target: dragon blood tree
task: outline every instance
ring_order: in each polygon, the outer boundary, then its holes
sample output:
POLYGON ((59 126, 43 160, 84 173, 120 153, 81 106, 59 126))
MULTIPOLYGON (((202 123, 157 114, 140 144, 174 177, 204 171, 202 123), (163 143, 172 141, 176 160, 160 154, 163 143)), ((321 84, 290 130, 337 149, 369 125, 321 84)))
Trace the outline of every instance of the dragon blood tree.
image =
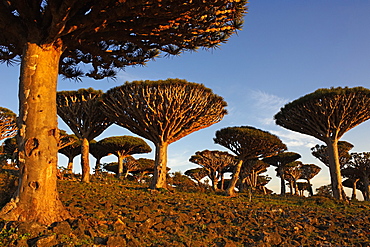
POLYGON ((301 156, 301 155, 297 153, 293 152, 283 152, 276 155, 269 157, 263 159, 263 161, 271 165, 276 167, 277 175, 281 180, 281 188, 280 195, 285 196, 286 192, 285 179, 285 168, 287 164, 292 162, 302 157, 301 156))
POLYGON ((241 126, 239 127, 228 127, 217 131, 214 140, 215 143, 223 146, 230 150, 237 156, 238 160, 233 172, 232 178, 226 192, 227 195, 232 196, 235 194, 234 190, 237 183, 242 166, 244 161, 255 159, 259 159, 275 155, 287 149, 286 145, 276 136, 268 132, 249 126, 241 126))
MULTIPOLYGON (((108 137, 103 139, 98 142, 103 149, 107 150, 107 152, 114 154, 118 159, 118 168, 117 177, 120 178, 124 171, 124 159, 134 154, 138 154, 147 153, 151 152, 152 150, 148 144, 142 139, 137 137, 131 136, 114 136, 112 137, 108 137)), ((125 172, 125 179, 127 176, 127 172, 125 172)), ((128 162, 131 159, 127 159, 128 162)))
POLYGON ((0 140, 13 137, 17 134, 17 128, 15 120, 16 120, 16 114, 10 110, 6 108, 0 107, 0 140))
POLYGON ((57 113, 73 132, 81 141, 81 152, 82 182, 88 183, 90 180, 89 147, 90 141, 101 134, 107 128, 113 124, 102 112, 102 105, 100 101, 103 93, 101 90, 95 90, 91 88, 87 89, 80 89, 76 91, 63 91, 57 92, 57 113))
POLYGON ((62 220, 70 216, 59 201, 56 186, 57 154, 57 143, 58 137, 56 107, 55 101, 56 97, 58 72, 68 78, 78 78, 85 76, 97 79, 115 76, 115 71, 127 66, 142 65, 162 53, 175 55, 202 47, 213 48, 226 41, 237 30, 241 28, 247 0, 210 0, 204 1, 180 0, 128 0, 124 1, 112 0, 94 0, 88 1, 72 0, 35 1, 8 0, 0 2, 0 62, 11 63, 21 60, 19 91, 19 114, 20 162, 27 165, 21 172, 20 188, 10 204, 2 209, 2 217, 11 220, 34 221, 42 223, 49 223, 62 220), (88 71, 83 71, 83 68, 92 68, 88 71))
POLYGON ((221 178, 222 170, 226 167, 230 165, 234 165, 235 161, 235 157, 227 152, 220 151, 216 150, 211 151, 209 150, 205 150, 201 151, 198 151, 190 157, 189 161, 203 167, 206 172, 207 170, 207 175, 212 182, 212 188, 215 192, 217 190, 218 186, 219 179, 221 178))
POLYGON ((223 98, 213 93, 211 89, 207 88, 202 84, 187 82, 186 80, 174 79, 166 79, 168 80, 150 81, 136 81, 113 88, 107 91, 103 99, 105 111, 112 121, 136 134, 153 142, 155 146, 155 169, 153 178, 150 188, 154 189, 167 188, 166 178, 167 170, 167 151, 168 145, 195 131, 208 127, 220 121, 227 112, 225 108, 227 105, 223 98))
POLYGON ((370 90, 362 87, 347 88, 338 87, 327 89, 319 89, 296 100, 285 105, 275 116, 276 124, 288 129, 315 137, 324 142, 327 146, 329 161, 329 166, 333 195, 336 199, 345 200, 345 196, 342 194, 343 189, 338 150, 338 141, 346 132, 370 118, 370 90))

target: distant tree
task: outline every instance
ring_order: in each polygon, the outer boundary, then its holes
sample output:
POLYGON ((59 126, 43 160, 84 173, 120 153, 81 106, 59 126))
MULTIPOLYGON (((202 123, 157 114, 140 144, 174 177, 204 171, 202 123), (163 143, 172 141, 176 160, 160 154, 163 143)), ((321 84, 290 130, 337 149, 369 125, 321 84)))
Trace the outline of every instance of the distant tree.
POLYGON ((361 181, 364 187, 364 200, 366 201, 370 201, 370 152, 365 152, 361 153, 351 153, 351 159, 350 161, 343 170, 344 170, 344 174, 352 174, 353 178, 359 178, 361 181))
MULTIPOLYGON (((4 139, 14 137, 17 133, 18 127, 17 129, 16 122, 16 114, 10 110, 6 108, 0 107, 0 141, 4 139)), ((0 51, 1 53, 1 49, 0 47, 0 51)))
MULTIPOLYGON (((131 136, 115 136, 111 137, 105 138, 99 141, 100 146, 115 155, 118 159, 118 168, 117 177, 120 178, 123 173, 124 167, 123 161, 127 157, 134 154, 147 153, 151 152, 152 150, 148 144, 142 139, 137 137, 131 136)), ((126 171, 127 169, 127 164, 126 165, 126 171)))
POLYGON ((195 131, 208 127, 222 120, 223 116, 227 113, 226 108, 226 103, 223 99, 201 84, 193 83, 178 79, 168 79, 164 81, 136 81, 108 90, 105 95, 104 100, 104 104, 106 113, 116 124, 126 128, 134 133, 147 139, 153 142, 156 148, 156 152, 155 156, 156 166, 154 176, 150 188, 155 189, 167 187, 166 179, 167 153, 168 145, 195 131))
POLYGON ((86 89, 80 89, 77 91, 63 91, 57 92, 57 113, 73 132, 81 141, 81 151, 82 181, 88 183, 90 179, 89 148, 89 142, 101 134, 104 130, 108 128, 112 123, 102 112, 101 104, 100 100, 103 93, 101 90, 95 90, 91 88, 86 89))
POLYGON ((235 157, 227 152, 218 151, 216 150, 212 151, 206 150, 202 150, 204 151, 199 151, 194 154, 196 155, 191 156, 189 160, 191 162, 199 165, 203 167, 207 171, 207 175, 210 179, 212 183, 212 189, 216 192, 218 182, 221 177, 222 170, 226 167, 230 165, 235 163, 235 157))
POLYGON ((136 160, 137 165, 134 170, 131 171, 131 173, 137 176, 138 176, 138 182, 141 182, 146 175, 155 173, 154 172, 155 162, 153 159, 144 158, 140 158, 136 160))
POLYGON ((233 175, 229 185, 225 193, 230 196, 234 195, 234 191, 236 184, 239 179, 239 175, 241 170, 242 165, 246 160, 257 159, 268 157, 275 155, 286 150, 286 145, 276 136, 266 131, 261 130, 250 126, 242 126, 238 127, 229 127, 216 131, 216 137, 214 138, 214 142, 223 146, 229 149, 237 156, 238 160, 233 172, 233 175))
POLYGON ((199 188, 194 181, 189 178, 188 176, 184 175, 180 172, 175 172, 173 173, 172 173, 169 180, 170 184, 178 190, 183 191, 193 191, 199 188))
POLYGON ((99 174, 101 171, 101 159, 106 156, 110 155, 112 153, 109 149, 105 148, 105 146, 99 142, 93 141, 90 142, 89 150, 90 154, 96 159, 95 167, 94 170, 95 174, 99 174))
POLYGON ((261 173, 266 172, 268 167, 269 167, 269 164, 257 159, 251 159, 244 161, 241 169, 240 176, 240 184, 239 188, 240 192, 244 192, 246 186, 253 189, 253 190, 257 188, 259 184, 259 177, 261 173))
MULTIPOLYGON (((349 151, 354 147, 351 143, 344 141, 338 141, 337 148, 338 146, 338 156, 340 168, 343 169, 344 165, 348 163, 351 157, 349 151)), ((315 147, 311 148, 312 154, 313 156, 317 158, 324 164, 328 167, 329 167, 329 171, 331 172, 330 168, 329 157, 328 147, 325 145, 318 145, 318 143, 315 147)), ((342 194, 342 198, 343 198, 347 197, 346 196, 343 187, 341 193, 342 194)))
POLYGON ((142 65, 162 52, 175 55, 184 51, 195 50, 200 47, 212 48, 225 41, 237 30, 241 28, 246 1, 217 0, 201 1, 178 1, 138 0, 118 1, 114 0, 98 1, 65 0, 37 1, 8 0, 2 2, 0 10, 0 62, 12 63, 21 60, 19 95, 19 129, 24 130, 20 134, 20 150, 21 164, 26 163, 29 168, 21 171, 21 183, 12 204, 2 210, 9 220, 32 220, 42 222, 54 222, 70 217, 58 199, 56 187, 56 176, 48 174, 57 174, 57 118, 55 105, 58 72, 69 78, 77 78, 87 76, 96 79, 116 76, 115 70, 134 65, 142 65), (43 184, 36 190, 29 184, 43 184), (83 67, 92 69, 86 72, 82 71, 83 67), (39 198, 47 198, 47 203, 39 198), (82 66, 87 63, 91 66, 82 66))
POLYGON ((6 155, 8 157, 11 159, 11 163, 18 166, 18 146, 17 142, 16 137, 12 137, 10 138, 6 138, 8 139, 4 140, 3 147, 3 151, 6 155))
POLYGON ((307 180, 307 185, 308 185, 307 189, 309 192, 311 197, 312 195, 313 197, 313 191, 311 182, 310 182, 312 178, 316 176, 321 170, 322 169, 318 166, 314 164, 303 164, 301 168, 302 173, 300 178, 303 179, 307 180))
POLYGON ((201 167, 203 168, 197 168, 186 170, 184 174, 188 176, 196 181, 199 187, 202 183, 201 180, 207 176, 208 176, 208 172, 205 168, 201 167))
POLYGON ((58 152, 64 155, 68 158, 67 171, 67 173, 71 174, 73 170, 73 160, 77 155, 81 154, 81 142, 77 136, 75 135, 69 135, 69 140, 73 140, 73 142, 69 145, 66 146, 59 149, 58 152))
POLYGON ((310 190, 312 190, 312 187, 307 183, 309 182, 297 182, 297 187, 299 192, 299 196, 304 196, 304 191, 306 190, 310 192, 311 194, 310 190))
POLYGON ((341 175, 338 150, 338 142, 344 133, 362 123, 370 118, 370 90, 362 87, 346 88, 337 87, 328 89, 319 89, 312 93, 306 95, 284 106, 275 116, 276 124, 288 129, 312 136, 324 142, 328 146, 329 165, 333 195, 337 199, 346 199, 342 193, 343 189, 341 175))
POLYGON ((290 191, 291 195, 299 195, 298 187, 297 185, 297 181, 302 175, 302 169, 301 169, 303 165, 301 161, 294 161, 285 165, 284 174, 285 172, 285 178, 289 183, 290 187, 290 191))
POLYGON ((263 159, 263 161, 271 165, 276 167, 277 176, 280 177, 281 181, 281 190, 280 195, 284 196, 286 192, 285 181, 285 167, 287 164, 292 162, 302 157, 301 156, 301 155, 297 153, 293 152, 283 152, 274 156, 268 157, 263 159))
MULTIPOLYGON (((338 141, 338 153, 340 166, 342 169, 344 165, 347 164, 351 157, 349 151, 354 147, 351 143, 344 141, 338 141)), ((328 167, 329 167, 329 158, 328 149, 326 145, 318 145, 318 143, 315 147, 311 148, 312 154, 315 157, 328 167)))
POLYGON ((333 196, 332 187, 330 184, 329 185, 325 185, 321 186, 320 187, 316 189, 316 195, 318 196, 331 197, 333 196))

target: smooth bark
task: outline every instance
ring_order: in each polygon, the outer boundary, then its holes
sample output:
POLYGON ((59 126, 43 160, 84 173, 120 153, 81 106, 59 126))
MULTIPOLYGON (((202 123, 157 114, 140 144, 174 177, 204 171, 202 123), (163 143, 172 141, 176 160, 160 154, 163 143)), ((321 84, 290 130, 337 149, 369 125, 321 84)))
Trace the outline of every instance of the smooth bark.
POLYGON ((166 189, 167 187, 166 177, 167 173, 167 154, 168 144, 164 142, 162 143, 156 144, 155 163, 154 172, 151 185, 150 186, 151 189, 158 189, 162 188, 166 189))
POLYGON ((228 188, 226 190, 226 195, 230 196, 234 196, 235 194, 235 188, 237 183, 239 179, 239 176, 243 162, 243 160, 241 159, 239 159, 236 166, 235 166, 231 181, 230 182, 228 188))
POLYGON ((327 142, 329 161, 329 167, 331 180, 332 190, 334 198, 335 198, 339 200, 344 200, 345 198, 344 191, 342 183, 342 180, 340 166, 338 150, 338 140, 334 139, 335 140, 328 140, 327 142))
POLYGON ((70 215, 63 206, 58 197, 57 186, 57 158, 59 134, 57 123, 56 100, 56 90, 58 74, 59 59, 62 52, 60 48, 52 45, 46 46, 39 46, 33 43, 26 43, 21 66, 19 93, 19 115, 18 124, 19 132, 18 136, 19 154, 20 176, 18 189, 10 202, 3 207, 0 214, 2 218, 7 220, 28 221, 34 221, 45 224, 64 220, 70 217, 70 215))
POLYGON ((90 173, 89 154, 89 143, 88 139, 84 138, 82 139, 81 152, 81 160, 82 176, 81 180, 82 182, 89 183, 90 181, 90 173))

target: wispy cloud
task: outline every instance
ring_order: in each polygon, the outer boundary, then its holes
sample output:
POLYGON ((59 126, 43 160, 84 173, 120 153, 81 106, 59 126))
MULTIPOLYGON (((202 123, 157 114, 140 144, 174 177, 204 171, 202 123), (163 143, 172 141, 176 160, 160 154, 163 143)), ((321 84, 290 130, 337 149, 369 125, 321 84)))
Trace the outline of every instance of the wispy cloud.
POLYGON ((283 106, 288 102, 288 100, 272 94, 258 90, 251 90, 249 94, 250 101, 251 105, 251 109, 257 120, 261 125, 266 126, 270 126, 275 124, 273 117, 279 110, 283 106))
POLYGON ((281 129, 283 130, 274 130, 270 131, 271 133, 276 135, 280 137, 287 146, 292 147, 304 147, 311 148, 316 145, 319 141, 316 138, 293 131, 287 130, 281 129))

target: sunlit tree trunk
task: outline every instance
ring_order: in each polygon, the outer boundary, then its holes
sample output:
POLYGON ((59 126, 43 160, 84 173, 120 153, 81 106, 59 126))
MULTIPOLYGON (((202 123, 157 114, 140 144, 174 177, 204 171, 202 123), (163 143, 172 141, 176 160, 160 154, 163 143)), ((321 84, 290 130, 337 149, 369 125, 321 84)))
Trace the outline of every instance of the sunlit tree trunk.
POLYGON ((81 152, 81 160, 82 176, 81 181, 87 183, 91 182, 90 181, 90 174, 89 155, 89 143, 88 139, 84 138, 82 139, 81 152))
POLYGON ((62 52, 60 48, 53 45, 46 46, 42 46, 32 43, 27 43, 24 49, 20 75, 19 98, 19 117, 18 122, 19 132, 18 136, 19 154, 20 176, 18 189, 10 202, 3 207, 1 211, 1 218, 8 220, 29 221, 34 221, 45 224, 63 220, 71 215, 66 211, 58 197, 57 188, 57 158, 59 133, 57 123, 56 100, 56 91, 59 63, 59 59, 62 52))
POLYGON ((337 147, 338 140, 330 140, 325 144, 327 144, 329 157, 329 166, 331 181, 332 189, 334 198, 338 199, 339 200, 343 200, 345 199, 343 186, 342 185, 342 179, 341 175, 339 158, 338 149, 338 145, 337 147))
POLYGON ((239 179, 239 176, 243 162, 243 160, 241 159, 239 159, 236 166, 235 165, 234 171, 232 177, 232 178, 228 187, 226 190, 226 195, 230 196, 234 196, 235 194, 235 187, 239 179))
POLYGON ((73 161, 74 157, 68 157, 68 158, 67 173, 70 174, 74 173, 73 172, 73 161))
POLYGON ((356 179, 353 181, 352 190, 352 195, 351 199, 354 200, 357 198, 357 192, 356 194, 357 187, 357 183, 359 180, 360 179, 356 179))
POLYGON ((151 189, 167 188, 166 175, 167 177, 167 154, 168 144, 164 142, 162 143, 156 144, 155 163, 154 173, 151 185, 150 186, 151 189))

